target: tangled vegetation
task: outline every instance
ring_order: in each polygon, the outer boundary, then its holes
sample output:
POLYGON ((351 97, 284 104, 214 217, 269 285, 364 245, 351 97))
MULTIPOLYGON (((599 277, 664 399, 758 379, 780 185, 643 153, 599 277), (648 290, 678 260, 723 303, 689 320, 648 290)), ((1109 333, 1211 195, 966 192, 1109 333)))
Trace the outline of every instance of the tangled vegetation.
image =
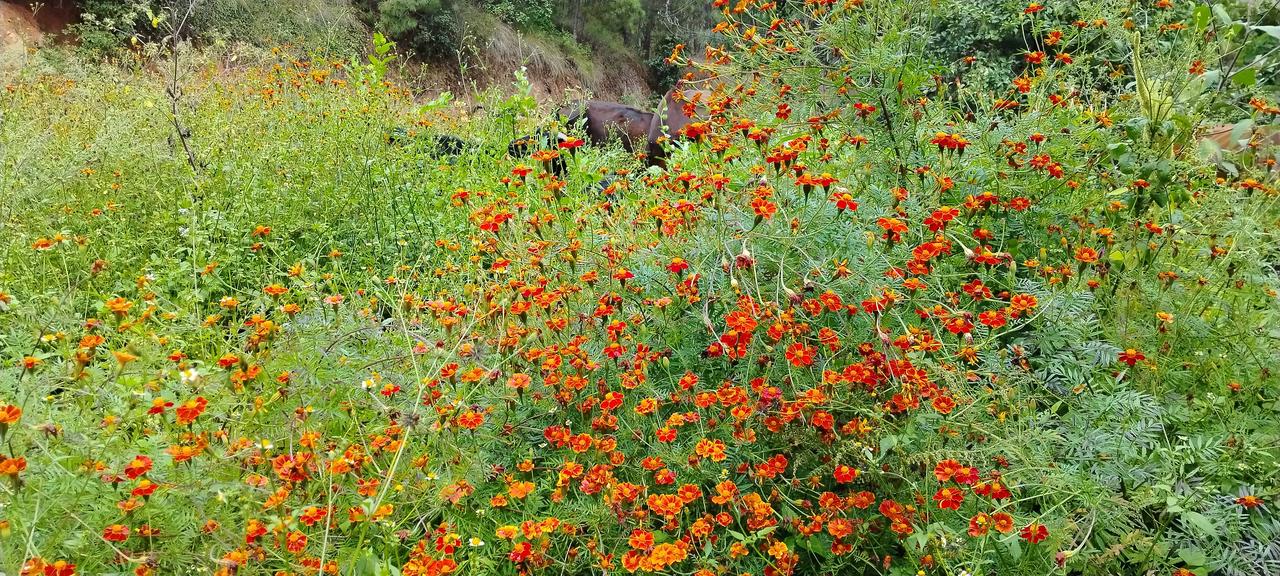
POLYGON ((1235 62, 1228 54, 1272 30, 1237 21, 1222 7, 1170 1, 1024 4, 998 14, 1029 31, 1009 84, 966 83, 964 65, 934 57, 932 36, 954 6, 918 0, 717 1, 716 41, 694 59, 676 49, 669 62, 698 69, 696 121, 672 142, 667 169, 649 168, 619 149, 589 149, 574 138, 524 159, 507 156, 507 141, 545 122, 519 78, 510 90, 479 95, 484 108, 416 101, 387 74, 393 47, 383 41, 361 62, 279 52, 262 63, 231 71, 219 59, 149 44, 138 70, 79 65, 73 58, 38 58, 3 82, 0 126, 0 572, 29 575, 120 574, 585 574, 1268 575, 1280 572, 1280 434, 1277 191, 1265 146, 1207 161, 1201 128, 1230 122, 1233 140, 1261 140, 1280 109, 1258 82, 1267 61, 1235 62), (440 155, 429 135, 462 135, 470 145, 456 157, 440 155), (559 156, 569 167, 561 178, 545 169, 559 156))

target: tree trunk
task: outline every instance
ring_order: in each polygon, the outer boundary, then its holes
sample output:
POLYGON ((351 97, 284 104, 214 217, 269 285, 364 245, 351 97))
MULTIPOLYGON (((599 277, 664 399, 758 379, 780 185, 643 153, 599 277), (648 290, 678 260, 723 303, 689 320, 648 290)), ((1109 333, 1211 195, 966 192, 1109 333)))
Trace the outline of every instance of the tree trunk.
POLYGON ((646 60, 653 58, 652 34, 657 22, 658 6, 658 0, 646 0, 644 4, 645 12, 642 34, 641 52, 646 60))

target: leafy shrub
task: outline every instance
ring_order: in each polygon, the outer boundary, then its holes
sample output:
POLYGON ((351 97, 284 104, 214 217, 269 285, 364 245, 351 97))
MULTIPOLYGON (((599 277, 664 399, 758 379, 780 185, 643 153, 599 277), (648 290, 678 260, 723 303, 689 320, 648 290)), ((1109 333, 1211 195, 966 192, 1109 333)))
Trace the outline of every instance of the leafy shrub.
POLYGON ((519 29, 526 30, 537 30, 550 31, 554 29, 554 3, 550 0, 513 1, 509 0, 483 0, 482 5, 485 10, 519 29))
POLYGON ((620 149, 575 148, 575 140, 519 159, 504 156, 511 123, 530 124, 528 92, 485 102, 501 119, 417 104, 382 74, 388 43, 367 64, 288 55, 226 85, 196 74, 179 105, 164 106, 163 78, 112 72, 76 79, 28 69, 2 93, 7 209, 0 300, 5 490, 3 558, 15 571, 172 573, 197 565, 219 573, 500 574, 624 572, 697 574, 1275 574, 1280 558, 1275 517, 1277 307, 1276 190, 1261 164, 1221 178, 1195 154, 1195 128, 1225 101, 1250 103, 1241 116, 1268 123, 1280 112, 1267 94, 1216 66, 1233 47, 1198 6, 1097 4, 1107 24, 1060 29, 1032 3, 1006 15, 1023 20, 1032 42, 1008 86, 947 85, 927 42, 940 14, 932 3, 812 2, 783 18, 767 4, 725 5, 718 43, 699 55, 706 109, 672 146, 667 169, 645 169, 620 149), (453 160, 382 138, 391 129, 462 134, 475 145, 453 160), (1129 46, 1125 66, 1074 46, 1129 46), (1123 93, 1091 88, 1102 79, 1133 87, 1123 93), (545 170, 559 156, 570 166, 563 178, 545 170))
POLYGON ((79 51, 90 58, 119 55, 123 50, 137 48, 141 42, 156 41, 181 23, 183 38, 196 38, 205 42, 236 41, 268 47, 295 42, 310 50, 349 55, 359 52, 364 32, 349 3, 314 0, 284 0, 276 2, 253 2, 246 0, 204 0, 162 4, 146 0, 89 0, 78 3, 82 18, 69 29, 76 36, 79 51))
POLYGON ((433 58, 455 54, 460 39, 457 32, 457 15, 454 0, 370 0, 366 3, 371 21, 376 29, 401 42, 403 46, 426 58, 433 58))
POLYGON ((203 0, 191 15, 191 28, 198 35, 208 40, 237 41, 269 46, 293 43, 312 50, 341 55, 357 54, 362 47, 365 35, 349 4, 322 0, 294 0, 275 2, 259 2, 251 0, 203 0))
POLYGON ((681 75, 681 69, 670 61, 668 56, 680 43, 677 38, 668 36, 662 40, 658 51, 660 55, 649 59, 646 63, 653 79, 652 83, 656 92, 664 93, 674 87, 681 75))
POLYGON ((150 25, 149 18, 157 13, 158 6, 148 0, 85 0, 79 3, 81 9, 80 20, 70 25, 69 29, 78 39, 78 48, 80 52, 91 59, 95 59, 116 54, 141 34, 143 39, 147 39, 154 28, 150 25))

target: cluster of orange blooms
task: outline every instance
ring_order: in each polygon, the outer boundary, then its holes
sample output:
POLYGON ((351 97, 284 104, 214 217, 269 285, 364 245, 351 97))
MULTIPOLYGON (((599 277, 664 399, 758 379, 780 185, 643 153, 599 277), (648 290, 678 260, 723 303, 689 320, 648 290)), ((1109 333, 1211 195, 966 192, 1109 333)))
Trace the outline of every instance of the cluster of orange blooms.
MULTIPOLYGON (((93 529, 111 561, 145 576, 169 560, 152 556, 153 545, 191 527, 223 576, 254 566, 280 574, 333 573, 371 538, 405 576, 469 573, 558 573, 581 569, 646 573, 790 575, 906 562, 931 571, 953 549, 911 539, 932 523, 947 523, 982 549, 1003 536, 1047 549, 1067 523, 1020 504, 1039 467, 998 454, 985 464, 968 465, 954 438, 981 452, 997 403, 993 390, 1031 368, 1014 337, 1036 326, 1054 287, 1103 292, 1122 204, 1025 234, 1027 245, 1014 248, 1015 232, 1039 226, 1045 190, 1073 189, 1101 179, 1076 135, 1030 131, 994 141, 965 124, 932 116, 927 99, 855 101, 849 109, 790 121, 817 87, 793 86, 780 76, 736 83, 724 76, 689 111, 702 115, 681 135, 699 145, 666 170, 635 175, 595 196, 571 194, 592 172, 551 170, 560 149, 533 153, 540 170, 510 161, 486 186, 456 190, 444 217, 467 223, 466 238, 440 239, 434 269, 404 264, 345 294, 323 273, 292 263, 264 285, 208 302, 216 313, 196 322, 218 345, 188 354, 158 334, 171 328, 140 280, 137 297, 110 294, 67 346, 51 342, 20 361, 22 379, 54 378, 51 358, 64 352, 67 382, 124 389, 120 375, 146 375, 129 393, 142 399, 101 417, 101 429, 146 439, 135 452, 85 455, 82 473, 97 480, 104 522, 93 529), (300 318, 326 323, 331 337, 355 324, 389 355, 329 354, 309 365, 286 353, 300 318), (910 145, 918 153, 881 182, 857 171, 865 153, 899 147, 879 123, 892 109, 938 125, 910 145), (1001 192, 979 189, 955 162, 966 149, 1000 169, 1001 192), (892 444, 919 429, 942 447, 918 458, 892 444), (195 502, 205 517, 197 528, 151 511, 195 502), (143 341, 170 346, 162 360, 139 352, 143 341), (247 423, 269 422, 273 438, 251 438, 247 423)), ((717 28, 736 48, 708 48, 707 62, 720 62, 733 52, 791 57, 797 40, 769 2, 716 2, 728 20, 717 28), (764 28, 742 25, 749 17, 764 18, 764 28)), ((274 70, 262 97, 273 107, 290 90, 345 87, 340 66, 297 63, 274 70)), ((0 455, 0 476, 41 482, 55 467, 41 456, 0 455)), ((858 17, 861 2, 807 0, 804 7, 815 21, 858 17)), ((1072 96, 1002 108, 1044 107, 1057 118, 1088 116, 1072 96)), ((21 575, 73 576, 75 563, 27 558, 21 575)), ((281 241, 264 223, 244 232, 252 254, 267 253, 281 241)), ((0 403, 0 438, 14 440, 24 409, 0 403)), ((1116 361, 1139 371, 1158 355, 1126 345, 1116 361)), ((1148 219, 1123 229, 1155 242, 1174 232, 1148 219)), ((46 254, 68 240, 59 234, 31 245, 46 254)), ((1014 100, 1034 89, 1028 74, 1005 95, 1014 100)), ((1053 63, 1037 52, 1025 58, 1032 67, 1053 63)), ((1237 501, 1247 511, 1262 505, 1249 495, 1237 501)), ((841 89, 856 93, 853 79, 835 78, 841 89)), ((1033 2, 1022 12, 1037 16, 1045 7, 1033 2)))

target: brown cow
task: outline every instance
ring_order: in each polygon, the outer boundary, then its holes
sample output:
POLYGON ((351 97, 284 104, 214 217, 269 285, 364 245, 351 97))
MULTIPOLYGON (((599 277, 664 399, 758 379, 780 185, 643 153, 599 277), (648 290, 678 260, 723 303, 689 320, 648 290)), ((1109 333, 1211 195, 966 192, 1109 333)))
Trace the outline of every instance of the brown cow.
POLYGON ((1249 131, 1239 135, 1239 140, 1235 136, 1235 125, 1224 124, 1210 127, 1199 131, 1195 141, 1199 146, 1209 142, 1213 149, 1208 159, 1218 166, 1220 175, 1226 176, 1239 169, 1227 169, 1228 158, 1252 150, 1252 166, 1266 165, 1266 171, 1274 175, 1278 172, 1274 153, 1280 150, 1280 125, 1252 126, 1249 131))
MULTIPOLYGON (((665 167, 666 150, 663 145, 665 140, 680 136, 684 128, 694 121, 692 117, 700 108, 704 111, 711 92, 703 90, 671 90, 665 96, 665 116, 613 102, 592 100, 566 105, 559 110, 558 116, 568 127, 582 127, 591 146, 605 146, 616 141, 629 153, 644 152, 647 165, 665 167)), ((516 139, 509 147, 512 156, 523 156, 531 152, 534 141, 547 139, 532 135, 516 139)), ((563 141, 563 135, 558 140, 563 141)))
POLYGON ((644 143, 647 165, 665 167, 666 150, 663 146, 664 140, 681 136, 684 128, 695 121, 694 116, 704 113, 712 93, 706 90, 678 89, 669 90, 664 96, 665 114, 661 115, 612 102, 594 100, 567 106, 561 109, 560 116, 568 119, 566 124, 573 126, 582 123, 590 144, 597 146, 607 145, 615 139, 620 142, 625 150, 633 153, 641 151, 640 141, 644 143))
POLYGON ((671 89, 664 97, 667 135, 680 135, 684 128, 695 121, 693 116, 704 113, 713 92, 706 90, 699 90, 671 89))
POLYGON ((594 146, 604 146, 617 140, 627 152, 634 153, 643 151, 651 165, 659 161, 663 151, 658 144, 656 134, 660 133, 659 119, 656 114, 613 102, 591 100, 569 105, 560 110, 559 115, 566 119, 567 126, 576 127, 581 125, 586 134, 588 142, 594 146))

